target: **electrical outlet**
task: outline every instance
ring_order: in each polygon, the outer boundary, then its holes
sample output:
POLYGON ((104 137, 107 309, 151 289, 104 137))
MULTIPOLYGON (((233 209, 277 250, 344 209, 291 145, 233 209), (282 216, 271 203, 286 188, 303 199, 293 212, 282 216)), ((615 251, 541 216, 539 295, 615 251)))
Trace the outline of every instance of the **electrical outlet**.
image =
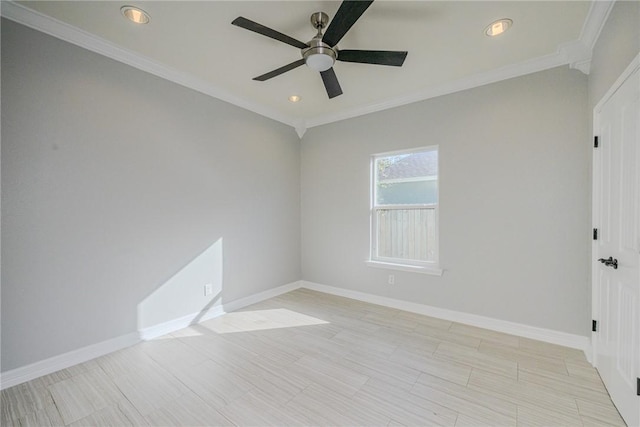
POLYGON ((212 294, 213 292, 213 285, 211 284, 205 284, 204 287, 204 295, 207 296, 212 294))
POLYGON ((395 282, 395 276, 393 275, 389 275, 388 278, 388 283, 389 285, 393 285, 395 282))

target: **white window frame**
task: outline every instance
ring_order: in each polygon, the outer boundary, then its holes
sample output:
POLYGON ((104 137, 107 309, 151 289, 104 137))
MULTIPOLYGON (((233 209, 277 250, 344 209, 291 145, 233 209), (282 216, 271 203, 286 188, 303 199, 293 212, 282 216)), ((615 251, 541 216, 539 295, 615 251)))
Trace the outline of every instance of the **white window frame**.
POLYGON ((370 250, 369 259, 365 262, 372 267, 422 273, 441 276, 444 271, 440 268, 439 261, 440 257, 439 250, 439 208, 440 186, 439 149, 438 145, 428 146, 405 150, 387 152, 374 154, 371 157, 370 168, 370 250), (376 159, 397 155, 416 153, 427 151, 434 151, 438 152, 438 173, 437 178, 438 184, 437 199, 435 204, 401 205, 394 205, 376 206, 377 195, 376 192, 376 159), (409 208, 434 208, 435 224, 435 257, 434 261, 424 261, 382 257, 377 256, 377 241, 378 237, 377 210, 382 209, 386 210, 393 209, 406 209, 409 208))

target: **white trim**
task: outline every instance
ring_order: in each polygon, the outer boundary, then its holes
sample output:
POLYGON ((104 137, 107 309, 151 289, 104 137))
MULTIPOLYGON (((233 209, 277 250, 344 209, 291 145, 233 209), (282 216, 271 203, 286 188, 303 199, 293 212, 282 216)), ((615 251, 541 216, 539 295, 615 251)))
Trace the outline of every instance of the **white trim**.
POLYGON ((212 97, 216 98, 295 128, 299 135, 298 128, 303 129, 299 120, 281 113, 275 110, 240 97, 226 90, 185 72, 180 71, 130 50, 126 49, 88 32, 31 9, 26 6, 10 1, 1 1, 1 16, 26 26, 120 62, 212 97))
POLYGON ((439 205, 436 203, 431 203, 429 204, 408 204, 404 205, 400 204, 393 204, 385 205, 383 204, 375 206, 374 209, 383 210, 407 210, 430 209, 436 209, 439 205))
POLYGON ((582 28, 580 36, 578 40, 572 42, 561 44, 558 48, 558 53, 564 55, 569 64, 570 68, 579 70, 587 75, 590 73, 591 61, 593 49, 611 11, 616 0, 599 0, 591 2, 590 8, 582 28))
MULTIPOLYGON (((223 305, 221 310, 214 309, 198 320, 203 321, 300 288, 304 288, 415 313, 471 325, 487 329, 583 350, 590 361, 591 359, 589 339, 587 337, 500 320, 472 314, 454 311, 341 288, 301 280, 239 299, 223 305)), ((162 335, 189 326, 184 324, 185 319, 193 320, 197 314, 183 317, 132 333, 75 350, 18 368, 0 373, 0 390, 31 380, 139 343, 142 335, 149 339, 162 335)))
POLYGON ((144 341, 151 340, 187 327, 193 324, 205 321, 225 314, 222 304, 213 307, 203 314, 199 312, 194 313, 174 319, 155 325, 148 327, 139 329, 138 331, 140 339, 144 341))
POLYGON ((302 120, 297 126, 296 124, 295 130, 299 138, 302 139, 307 130, 306 125, 304 120, 302 120))
POLYGON ((593 366, 595 366, 593 358, 593 354, 592 339, 589 339, 589 342, 584 350, 585 356, 588 362, 593 366))
MULTIPOLYGON (((599 218, 600 186, 598 179, 600 172, 600 150, 593 148, 593 136, 597 135, 600 121, 598 112, 600 103, 598 103, 593 113, 593 121, 592 138, 589 142, 592 148, 592 187, 591 191, 592 201, 592 228, 599 230, 599 238, 602 239, 602 231, 599 218)), ((591 319, 596 321, 600 320, 599 311, 599 284, 598 277, 597 256, 598 250, 597 248, 598 240, 592 240, 590 249, 591 265, 591 319)), ((597 344, 597 332, 591 332, 591 352, 592 358, 590 362, 593 366, 597 366, 597 344)))
MULTIPOLYGON (((373 267, 408 271, 441 276, 443 272, 439 267, 439 187, 439 144, 429 146, 372 154, 370 165, 370 238, 369 259, 366 264, 373 267), (432 204, 424 204, 402 205, 397 204, 377 205, 377 191, 378 187, 377 172, 377 161, 380 159, 408 154, 425 153, 434 151, 437 155, 437 167, 438 175, 428 177, 437 183, 436 202, 432 204), (435 259, 429 262, 406 259, 381 257, 377 255, 378 249, 378 210, 402 210, 404 209, 433 209, 435 220, 435 234, 434 238, 435 254, 435 259)), ((388 182, 391 180, 384 180, 379 182, 388 182)))
MULTIPOLYGON (((625 82, 629 78, 640 68, 640 53, 638 53, 596 105, 593 111, 593 122, 592 137, 597 136, 599 132, 600 122, 600 113, 603 107, 606 103, 625 82)), ((592 227, 601 230, 599 214, 600 198, 601 191, 599 185, 600 172, 599 155, 599 150, 594 150, 592 158, 592 227)), ((597 252, 597 241, 592 241, 591 250, 591 281, 592 307, 592 319, 600 321, 599 304, 599 286, 598 277, 599 265, 597 259, 599 256, 597 252)), ((588 359, 593 366, 598 366, 598 345, 597 332, 592 332, 591 337, 590 354, 588 359)))
POLYGON ((492 318, 425 305, 351 290, 324 285, 307 281, 302 281, 302 287, 313 290, 397 309, 438 318, 523 337, 586 351, 589 346, 589 337, 578 335, 492 318))
POLYGON ((585 44, 580 40, 561 44, 558 48, 558 54, 564 56, 570 68, 577 69, 587 75, 589 74, 592 54, 592 49, 585 44))
POLYGON ((196 317, 201 322, 267 299, 292 291, 301 287, 301 282, 297 281, 229 302, 220 306, 215 307, 199 318, 200 313, 196 313, 182 317, 115 338, 94 344, 8 371, 0 373, 0 389, 8 388, 75 365, 136 344, 143 340, 149 340, 173 332, 191 325, 196 317))
POLYGON ((375 260, 369 260, 365 261, 366 265, 371 267, 392 270, 406 271, 411 272, 432 275, 439 276, 443 276, 443 270, 436 265, 432 266, 428 265, 416 265, 400 264, 375 260))
POLYGON ((242 98, 210 83, 174 69, 116 45, 85 31, 11 1, 1 1, 0 14, 4 17, 29 27, 173 82, 293 127, 301 140, 309 128, 360 116, 473 88, 569 64, 569 65, 588 74, 592 49, 616 0, 593 0, 581 32, 580 39, 560 46, 556 53, 529 60, 433 87, 428 88, 389 100, 359 107, 335 114, 330 114, 304 120, 283 114, 273 109, 242 98))
POLYGON ((595 45, 614 5, 616 0, 596 0, 591 2, 590 9, 580 34, 579 40, 591 50, 595 45))
POLYGON ((439 178, 436 176, 418 176, 420 177, 404 178, 385 179, 378 182, 382 183, 391 184, 397 183, 420 182, 437 180, 439 178))
POLYGON ((193 324, 202 322, 262 301, 271 298, 275 297, 299 288, 300 282, 294 282, 289 284, 284 285, 226 303, 216 306, 209 310, 204 314, 197 312, 161 323, 147 328, 139 329, 140 340, 150 340, 187 327, 193 324))
MULTIPOLYGON (((601 110, 603 106, 624 83, 640 66, 640 53, 633 59, 630 63, 597 104, 594 108, 594 117, 595 119, 595 114, 601 110)), ((594 120, 594 132, 596 131, 595 122, 594 120)))
POLYGON ((336 114, 331 114, 310 119, 305 122, 307 128, 323 125, 380 111, 474 88, 501 81, 550 69, 567 64, 572 68, 578 69, 584 73, 589 74, 592 50, 600 34, 613 7, 615 0, 593 0, 578 40, 559 45, 556 53, 532 59, 468 77, 452 82, 429 88, 401 97, 379 103, 353 109, 336 114))
POLYGON ((297 281, 255 294, 223 304, 225 312, 231 312, 245 307, 292 291, 301 288, 301 281, 297 281))
POLYGON ((140 341, 139 337, 137 333, 130 333, 125 335, 97 343, 40 361, 28 365, 4 372, 0 373, 0 389, 4 389, 72 366, 136 344, 140 341))
POLYGON ((404 96, 377 103, 367 105, 342 112, 309 119, 306 122, 308 128, 319 126, 384 110, 466 90, 485 85, 553 68, 568 64, 563 54, 554 53, 549 55, 500 68, 471 76, 452 82, 412 92, 404 96))

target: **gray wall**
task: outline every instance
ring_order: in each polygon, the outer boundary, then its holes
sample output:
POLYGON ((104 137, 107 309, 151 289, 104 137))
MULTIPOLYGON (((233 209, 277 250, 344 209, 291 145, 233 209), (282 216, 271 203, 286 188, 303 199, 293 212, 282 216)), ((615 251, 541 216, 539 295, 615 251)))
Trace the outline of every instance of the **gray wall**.
POLYGON ((590 181, 589 176, 590 154, 587 101, 587 77, 580 72, 562 67, 374 114, 310 129, 304 137, 302 151, 302 272, 304 280, 571 333, 586 335, 588 330, 590 181), (369 250, 369 164, 372 153, 433 145, 440 146, 440 260, 445 272, 442 277, 373 268, 365 265, 369 250), (395 274, 395 286, 387 285, 387 274, 395 274))
POLYGON ((302 178, 298 140, 290 128, 4 20, 2 24, 2 372, 204 309, 302 278, 316 282, 573 333, 587 334, 589 311, 590 148, 588 143, 592 109, 640 49, 640 2, 618 0, 595 47, 590 77, 560 68, 367 116, 308 130, 302 146, 302 178), (365 267, 369 237, 369 155, 376 152, 440 144, 441 168, 441 260, 446 273, 440 277, 365 267), (300 257, 300 197, 302 192, 302 261, 300 257), (203 297, 203 284, 212 283, 215 294, 203 297), (396 274, 396 285, 386 286, 387 274, 396 274))
POLYGON ((2 370, 5 371, 104 340, 137 331, 139 303, 153 301, 157 307, 146 307, 145 318, 150 322, 165 321, 300 279, 300 145, 293 129, 174 84, 3 19, 2 34, 2 370), (214 284, 213 296, 203 297, 203 282, 214 284), (177 272, 187 279, 176 283, 177 272))
POLYGON ((588 81, 590 114, 595 106, 625 69, 640 52, 640 1, 629 1, 617 0, 594 47, 590 73, 588 81))

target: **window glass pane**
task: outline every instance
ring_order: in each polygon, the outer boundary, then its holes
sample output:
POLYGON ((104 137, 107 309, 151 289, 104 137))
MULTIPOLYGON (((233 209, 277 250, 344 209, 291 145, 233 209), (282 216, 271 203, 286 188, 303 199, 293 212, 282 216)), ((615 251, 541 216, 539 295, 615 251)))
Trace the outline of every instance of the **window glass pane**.
POLYGON ((379 183, 377 189, 377 205, 402 204, 433 204, 437 203, 437 180, 431 180, 429 181, 421 181, 401 183, 379 183))
POLYGON ((437 204, 437 151, 420 152, 376 158, 375 165, 376 205, 405 204, 437 204))
POLYGON ((434 261, 436 249, 436 233, 435 208, 416 208, 412 209, 376 209, 378 230, 377 243, 377 257, 422 261, 434 261))

